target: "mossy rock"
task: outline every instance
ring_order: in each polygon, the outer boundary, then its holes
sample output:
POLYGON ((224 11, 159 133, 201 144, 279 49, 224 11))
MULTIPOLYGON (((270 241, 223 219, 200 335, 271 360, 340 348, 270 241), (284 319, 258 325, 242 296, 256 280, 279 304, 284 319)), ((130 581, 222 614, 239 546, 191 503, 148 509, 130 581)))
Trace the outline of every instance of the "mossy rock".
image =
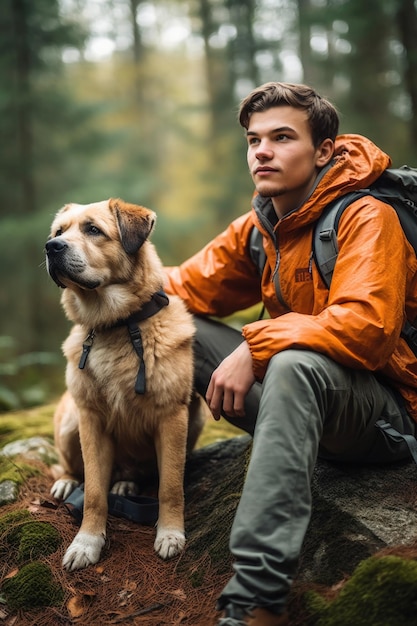
POLYGON ((48 556, 57 550, 61 542, 61 538, 59 532, 50 524, 46 522, 34 522, 25 523, 21 528, 17 559, 22 562, 38 558, 42 556, 48 556))
POLYGON ((309 623, 318 626, 383 626, 415 626, 417 611, 417 562, 395 556, 380 557, 374 556, 363 561, 356 569, 351 577, 334 600, 329 602, 315 592, 307 592, 304 597, 308 611, 312 617, 309 623))
POLYGON ((30 513, 25 509, 21 509, 2 515, 0 518, 0 554, 9 551, 11 547, 18 546, 21 534, 22 526, 33 519, 30 513))
POLYGON ((47 565, 38 561, 24 565, 14 577, 5 580, 2 586, 2 590, 8 607, 12 610, 24 608, 32 608, 46 606, 52 606, 60 604, 63 600, 64 594, 62 588, 54 581, 51 570, 47 565))
POLYGON ((18 485, 22 485, 28 478, 39 474, 39 470, 35 467, 27 463, 17 462, 14 460, 0 454, 0 482, 8 480, 14 482, 18 485))
POLYGON ((16 510, 0 517, 0 552, 7 553, 12 549, 16 551, 18 563, 37 559, 42 556, 47 556, 56 551, 61 542, 61 537, 58 531, 50 523, 34 521, 30 513, 26 510, 16 510))

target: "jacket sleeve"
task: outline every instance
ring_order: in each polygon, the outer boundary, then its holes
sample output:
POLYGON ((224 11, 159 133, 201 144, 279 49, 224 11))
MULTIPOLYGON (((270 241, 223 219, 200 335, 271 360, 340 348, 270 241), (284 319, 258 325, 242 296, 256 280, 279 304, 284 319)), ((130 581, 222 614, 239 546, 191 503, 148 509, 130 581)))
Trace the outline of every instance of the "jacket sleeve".
POLYGON ((261 299, 261 292, 259 276, 257 270, 248 253, 248 244, 253 225, 251 214, 247 213, 231 223, 227 229, 213 240, 199 252, 179 266, 166 268, 166 281, 165 288, 168 293, 179 295, 183 300, 190 311, 195 314, 209 315, 224 317, 258 303, 261 299))
MULTIPOLYGON (((344 213, 340 221, 338 235, 339 252, 327 301, 318 313, 312 315, 290 312, 274 319, 257 321, 243 327, 243 334, 249 345, 254 362, 255 375, 261 380, 273 355, 285 349, 305 349, 320 352, 347 367, 372 370, 382 369, 397 345, 404 320, 404 307, 407 284, 416 271, 416 258, 412 247, 406 240, 393 207, 367 197, 353 203, 344 213)), ((315 281, 320 280, 316 274, 315 281)))

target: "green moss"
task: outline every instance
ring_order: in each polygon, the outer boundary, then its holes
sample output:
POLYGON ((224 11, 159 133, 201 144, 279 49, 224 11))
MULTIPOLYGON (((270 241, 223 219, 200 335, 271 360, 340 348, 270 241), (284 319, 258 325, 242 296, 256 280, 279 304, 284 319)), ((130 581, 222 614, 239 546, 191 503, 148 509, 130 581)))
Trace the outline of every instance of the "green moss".
POLYGON ((345 585, 335 600, 328 604, 316 594, 311 593, 305 598, 309 612, 318 615, 317 626, 380 626, 415 626, 417 610, 417 562, 394 556, 380 557, 371 557, 363 561, 356 569, 353 575, 345 585))
POLYGON ((320 617, 324 615, 328 610, 330 606, 326 599, 317 593, 313 591, 309 591, 304 594, 303 598, 303 602, 307 609, 309 616, 308 624, 309 626, 317 624, 320 617))
POLYGON ((0 423, 0 446, 2 447, 8 443, 21 439, 28 439, 34 436, 49 438, 53 439, 53 416, 56 404, 47 404, 49 405, 39 406, 34 409, 0 413, 1 422, 0 423))
POLYGON ((22 562, 49 555, 56 551, 62 541, 59 532, 50 523, 33 521, 31 514, 26 510, 18 510, 1 516, 0 519, 0 554, 10 554, 10 550, 12 550, 18 561, 22 562))
POLYGON ((9 551, 11 547, 18 547, 20 540, 22 526, 33 518, 32 517, 28 510, 16 510, 0 517, 0 554, 4 553, 9 551))
POLYGON ((0 536, 4 535, 5 533, 9 532, 18 524, 29 521, 32 517, 28 510, 24 509, 18 509, 20 510, 13 511, 0 516, 0 536))
POLYGON ((33 466, 27 463, 18 463, 11 458, 0 455, 0 482, 9 480, 19 485, 23 484, 27 479, 40 473, 39 470, 33 466))
POLYGON ((64 595, 61 587, 54 581, 51 570, 46 564, 36 561, 26 565, 12 578, 5 580, 2 586, 2 590, 8 606, 13 610, 23 608, 27 608, 56 605, 61 603, 64 595))
POLYGON ((50 524, 46 522, 29 522, 21 527, 20 538, 17 557, 20 562, 38 558, 42 556, 48 556, 57 550, 61 542, 61 538, 57 530, 50 524))

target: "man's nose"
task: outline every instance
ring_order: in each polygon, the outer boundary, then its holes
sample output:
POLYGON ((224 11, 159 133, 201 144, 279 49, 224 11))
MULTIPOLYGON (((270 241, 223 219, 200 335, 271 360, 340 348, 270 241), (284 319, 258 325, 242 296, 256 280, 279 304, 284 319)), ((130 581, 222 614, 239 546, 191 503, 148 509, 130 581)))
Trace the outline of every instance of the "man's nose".
POLYGON ((268 141, 260 141, 255 152, 256 158, 261 160, 264 159, 270 159, 272 158, 274 153, 273 152, 272 147, 268 141))

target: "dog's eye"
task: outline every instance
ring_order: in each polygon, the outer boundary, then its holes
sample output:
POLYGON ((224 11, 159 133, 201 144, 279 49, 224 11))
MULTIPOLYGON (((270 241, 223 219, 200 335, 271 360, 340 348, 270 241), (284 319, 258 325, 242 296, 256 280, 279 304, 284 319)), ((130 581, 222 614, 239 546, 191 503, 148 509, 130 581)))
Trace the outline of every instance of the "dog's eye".
POLYGON ((101 235, 103 234, 101 230, 98 227, 91 223, 90 223, 86 225, 85 230, 86 234, 88 234, 94 236, 101 235))
POLYGON ((58 228, 55 233, 55 237, 61 236, 63 232, 62 229, 63 228, 58 228))

